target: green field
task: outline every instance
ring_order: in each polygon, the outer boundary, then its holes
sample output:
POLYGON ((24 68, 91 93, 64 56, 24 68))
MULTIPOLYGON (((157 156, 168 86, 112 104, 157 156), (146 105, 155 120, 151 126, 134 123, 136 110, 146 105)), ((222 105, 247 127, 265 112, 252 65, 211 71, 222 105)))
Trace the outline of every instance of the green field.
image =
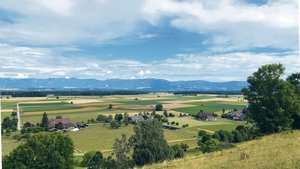
MULTIPOLYGON (((80 121, 85 122, 90 119, 95 118, 100 114, 111 115, 128 112, 131 116, 143 112, 152 112, 151 106, 160 103, 164 104, 166 100, 170 105, 174 100, 174 104, 180 103, 182 101, 181 105, 188 105, 185 107, 167 110, 173 113, 177 116, 168 119, 171 121, 179 122, 179 130, 174 130, 164 129, 164 134, 166 139, 170 145, 181 143, 186 143, 192 148, 198 147, 196 138, 199 130, 205 130, 212 132, 222 129, 225 130, 231 130, 244 123, 220 118, 214 122, 207 122, 195 120, 191 117, 186 117, 180 118, 178 113, 197 113, 201 108, 203 111, 220 112, 224 108, 227 110, 231 110, 235 108, 242 109, 245 105, 245 103, 228 101, 200 101, 204 99, 216 98, 211 95, 189 96, 176 96, 169 94, 149 94, 147 95, 143 95, 123 96, 119 95, 115 96, 108 96, 100 97, 98 96, 84 97, 73 96, 61 97, 58 101, 55 97, 51 99, 40 98, 40 100, 36 100, 32 103, 28 102, 20 101, 21 117, 21 123, 30 122, 35 124, 40 122, 44 112, 47 112, 49 119, 53 119, 59 115, 70 119, 70 121, 74 123, 80 121), (94 99, 87 103, 70 104, 69 101, 80 100, 84 100, 89 101, 89 99, 94 99), (185 124, 189 124, 189 127, 185 128, 180 127, 185 124), (57 101, 59 102, 46 103, 41 101, 57 101), (113 105, 113 109, 108 109, 109 104, 113 105), (193 102, 184 103, 191 100, 193 100, 193 102), (96 104, 93 100, 99 101, 96 104), (134 99, 138 97, 138 101, 134 99), (195 107, 187 107, 191 105, 195 107)), ((94 150, 99 150, 103 151, 105 155, 109 154, 115 138, 120 137, 122 133, 125 133, 128 137, 133 134, 133 125, 131 125, 117 129, 112 129, 108 126, 103 126, 103 124, 92 124, 89 128, 83 129, 77 132, 70 132, 66 133, 73 139, 76 149, 80 152, 84 152, 94 150)), ((20 143, 12 139, 12 136, 8 137, 2 137, 3 143, 3 154, 7 154, 20 143)), ((7 109, 15 109, 18 102, 16 98, 14 101, 7 101, 3 102, 3 106, 7 109)), ((10 115, 11 112, 2 112, 2 118, 10 115)), ((163 112, 156 112, 160 114, 163 112)))
POLYGON ((239 109, 240 110, 244 108, 245 107, 245 103, 239 102, 222 102, 213 101, 209 102, 200 102, 188 103, 191 105, 196 105, 192 107, 188 107, 178 108, 174 109, 175 111, 187 113, 195 114, 199 112, 201 110, 203 110, 203 112, 221 112, 224 108, 227 112, 228 111, 235 109, 239 109))
POLYGON ((62 102, 58 102, 60 103, 44 103, 38 104, 40 103, 30 104, 21 104, 19 105, 22 112, 27 113, 25 112, 29 112, 50 111, 59 111, 64 110, 77 109, 84 108, 84 106, 73 105, 73 104, 62 102))

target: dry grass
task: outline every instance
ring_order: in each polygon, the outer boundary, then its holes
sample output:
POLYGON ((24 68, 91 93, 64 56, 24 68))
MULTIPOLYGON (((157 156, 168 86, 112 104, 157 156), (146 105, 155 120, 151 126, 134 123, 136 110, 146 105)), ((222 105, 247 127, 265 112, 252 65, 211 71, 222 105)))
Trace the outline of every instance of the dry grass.
POLYGON ((143 167, 146 169, 150 168, 153 169, 162 169, 166 168, 173 169, 220 169, 264 169, 300 169, 300 131, 295 131, 292 133, 286 133, 276 134, 269 136, 264 137, 261 139, 243 143, 236 146, 236 148, 217 152, 209 154, 201 154, 197 156, 190 156, 183 159, 172 161, 166 162, 159 164, 143 167), (246 158, 241 158, 243 154, 246 154, 246 158))

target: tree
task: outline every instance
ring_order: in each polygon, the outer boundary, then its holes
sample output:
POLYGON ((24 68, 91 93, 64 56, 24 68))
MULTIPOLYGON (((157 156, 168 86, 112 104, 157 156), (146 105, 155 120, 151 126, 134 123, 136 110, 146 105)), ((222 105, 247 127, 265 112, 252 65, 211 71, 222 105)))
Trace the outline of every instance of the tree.
POLYGON ((100 168, 102 163, 103 163, 103 156, 101 152, 97 151, 92 151, 85 153, 83 157, 83 159, 81 163, 82 168, 83 167, 87 167, 89 169, 98 169, 100 168))
POLYGON ((135 134, 130 138, 130 141, 133 146, 133 152, 132 157, 135 162, 138 166, 140 166, 153 163, 160 162, 173 157, 172 151, 171 149, 164 138, 164 136, 161 123, 160 123, 156 120, 147 120, 149 121, 145 121, 138 123, 135 127, 134 125, 134 130, 135 134))
POLYGON ((110 123, 110 127, 114 129, 118 129, 121 125, 120 122, 114 120, 110 123))
POLYGON ((16 117, 17 115, 17 111, 16 113, 15 111, 11 113, 12 118, 13 117, 16 117))
POLYGON ((118 114, 115 114, 115 116, 114 120, 120 122, 121 122, 123 118, 123 114, 119 113, 121 114, 116 113, 118 114))
POLYGON ((219 149, 219 146, 220 142, 216 139, 210 138, 212 139, 207 140, 205 143, 201 144, 200 148, 202 152, 211 152, 215 151, 219 149))
POLYGON ((113 105, 111 104, 109 104, 108 107, 108 109, 112 109, 113 105))
POLYGON ((299 97, 300 93, 300 73, 295 73, 291 74, 287 79, 287 83, 288 82, 294 86, 297 94, 299 97))
POLYGON ((198 133, 198 136, 201 137, 207 134, 208 133, 204 130, 200 130, 198 133))
POLYGON ((4 157, 3 162, 3 168, 6 169, 16 168, 25 169, 51 169, 56 168, 65 169, 69 169, 73 168, 73 156, 74 146, 72 141, 70 137, 68 136, 56 133, 43 133, 41 134, 37 134, 32 136, 28 139, 26 143, 20 145, 15 149, 8 155, 4 157))
POLYGON ((167 110, 163 110, 165 111, 163 113, 164 117, 169 117, 168 112, 167 114, 167 110))
POLYGON ((248 108, 250 116, 256 123, 257 127, 259 128, 262 133, 272 133, 290 129, 294 121, 293 116, 300 112, 300 104, 297 100, 297 96, 293 87, 291 84, 281 78, 284 74, 284 67, 280 64, 271 64, 269 65, 265 65, 259 68, 258 71, 254 72, 253 75, 248 77, 247 81, 250 85, 248 87, 243 89, 242 92, 249 104, 248 108))
MULTIPOLYGON (((291 84, 294 88, 295 92, 297 96, 298 103, 300 103, 300 73, 294 73, 287 78, 287 82, 291 84)), ((293 121, 294 119, 292 126, 293 128, 300 129, 300 111, 296 112, 292 115, 293 121)))
POLYGON ((180 144, 180 145, 182 149, 186 152, 189 147, 187 144, 183 143, 180 144))
POLYGON ((102 162, 103 158, 103 156, 101 152, 97 151, 90 161, 89 162, 88 167, 87 165, 88 169, 100 169, 101 167, 102 162))
POLYGON ((17 129, 17 127, 18 119, 14 117, 13 118, 7 117, 6 116, 3 120, 2 125, 1 123, 2 127, 2 130, 5 130, 10 131, 8 132, 6 133, 8 133, 11 131, 16 131, 17 129))
POLYGON ((184 156, 184 151, 181 146, 181 145, 176 144, 176 145, 171 146, 172 149, 174 154, 174 158, 183 158, 184 156))
POLYGON ((59 115, 54 118, 58 119, 62 119, 62 116, 59 115))
POLYGON ((107 119, 107 123, 111 123, 113 120, 113 116, 111 115, 109 115, 107 119))
POLYGON ((43 126, 46 130, 48 127, 48 122, 49 120, 46 112, 44 112, 42 117, 41 126, 42 128, 43 126))
POLYGON ((163 109, 163 105, 162 104, 158 104, 155 106, 155 110, 158 111, 162 111, 163 109))
POLYGON ((123 121, 124 123, 128 123, 129 119, 129 114, 126 112, 125 112, 123 121))
POLYGON ((133 164, 129 156, 128 155, 130 151, 130 145, 125 134, 122 134, 121 139, 115 139, 115 142, 113 146, 113 155, 115 155, 116 159, 116 169, 124 169, 133 168, 133 164))

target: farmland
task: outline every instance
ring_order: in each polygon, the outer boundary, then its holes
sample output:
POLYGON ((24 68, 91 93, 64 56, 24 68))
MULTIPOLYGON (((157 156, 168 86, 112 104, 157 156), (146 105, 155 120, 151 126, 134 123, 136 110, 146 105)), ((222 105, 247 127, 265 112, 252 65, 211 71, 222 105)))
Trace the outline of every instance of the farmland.
MULTIPOLYGON (((211 122, 199 121, 191 117, 179 117, 179 113, 195 114, 201 110, 208 112, 216 112, 220 114, 224 108, 227 111, 237 109, 241 110, 247 104, 239 99, 240 96, 235 96, 228 98, 219 98, 213 95, 183 96, 175 96, 172 94, 160 93, 154 94, 130 95, 96 96, 84 97, 73 96, 44 98, 18 98, 2 99, 2 106, 3 110, 2 118, 9 116, 12 111, 16 111, 17 104, 19 104, 21 119, 21 123, 30 122, 34 124, 41 122, 41 117, 45 111, 48 115, 49 119, 53 119, 57 116, 61 116, 69 119, 73 123, 81 121, 86 122, 90 119, 94 119, 100 114, 113 116, 117 113, 127 113, 131 116, 146 112, 151 113, 157 104, 161 103, 168 112, 175 114, 175 117, 169 117, 169 121, 179 122, 178 130, 174 130, 164 129, 164 134, 166 139, 169 144, 186 143, 192 148, 197 147, 197 142, 196 137, 199 130, 205 130, 212 132, 222 129, 225 130, 232 130, 237 126, 243 124, 243 122, 219 118, 215 121, 211 122), (185 128, 180 127, 187 123, 189 126, 185 128), (111 109, 107 108, 109 104, 113 105, 111 109)), ((96 123, 84 129, 74 132, 66 132, 73 140, 78 153, 82 153, 93 150, 101 150, 105 154, 109 154, 111 149, 112 144, 115 138, 120 137, 124 132, 128 137, 133 134, 133 125, 123 125, 118 129, 112 129, 107 125, 96 123)), ((17 133, 12 133, 11 136, 3 136, 3 154, 6 154, 22 142, 13 140, 12 136, 17 133)), ((157 114, 162 114, 162 111, 158 111, 157 114)))

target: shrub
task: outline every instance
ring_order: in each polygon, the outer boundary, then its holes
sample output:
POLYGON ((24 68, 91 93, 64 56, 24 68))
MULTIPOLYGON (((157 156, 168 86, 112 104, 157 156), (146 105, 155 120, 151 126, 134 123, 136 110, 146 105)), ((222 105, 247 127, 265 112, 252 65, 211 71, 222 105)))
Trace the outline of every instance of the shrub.
POLYGON ((171 146, 172 149, 174 154, 174 158, 183 158, 184 156, 184 152, 186 152, 182 149, 181 145, 175 145, 171 146))
POLYGON ((206 153, 207 152, 212 152, 218 150, 219 150, 219 146, 220 142, 216 139, 212 139, 214 138, 207 140, 206 142, 201 144, 200 148, 202 152, 206 153))
POLYGON ((208 133, 204 130, 200 130, 198 133, 198 136, 201 137, 207 134, 208 133))

